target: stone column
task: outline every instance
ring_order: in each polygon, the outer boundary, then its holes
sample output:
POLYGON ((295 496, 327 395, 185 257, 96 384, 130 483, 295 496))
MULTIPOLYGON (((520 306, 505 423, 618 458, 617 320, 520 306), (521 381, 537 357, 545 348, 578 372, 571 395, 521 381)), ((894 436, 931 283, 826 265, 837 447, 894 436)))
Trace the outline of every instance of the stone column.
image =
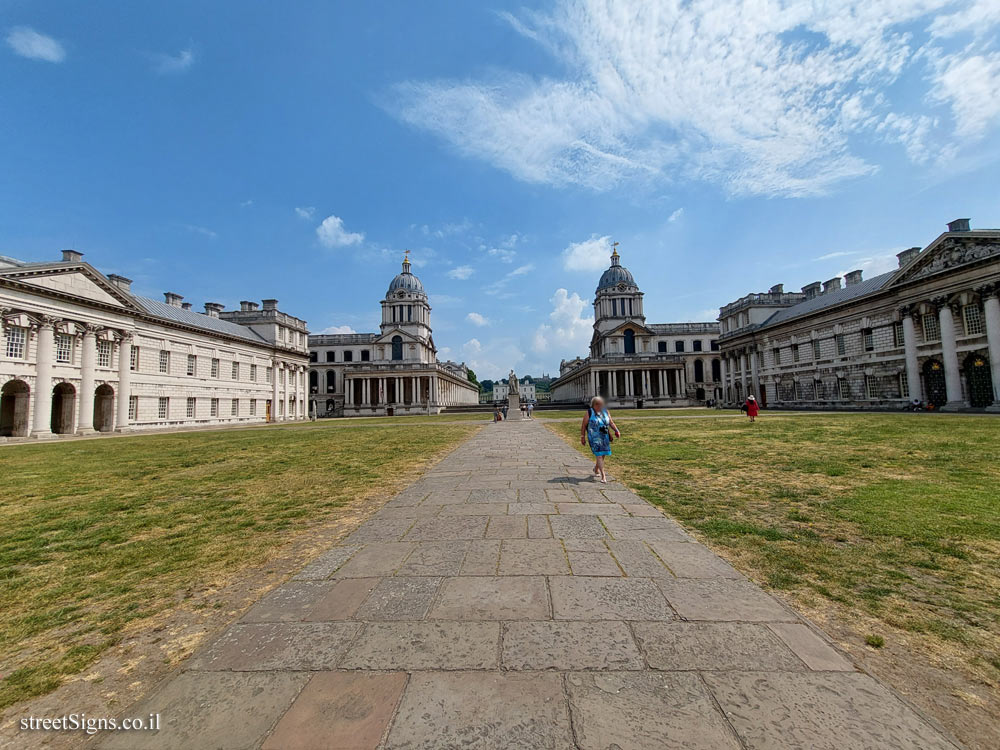
POLYGON ((353 405, 353 389, 352 382, 345 373, 343 381, 345 392, 345 406, 349 406, 353 405))
POLYGON ((79 397, 78 434, 88 434, 94 432, 93 419, 95 390, 96 338, 97 328, 91 325, 83 325, 82 329, 81 348, 81 383, 79 397))
POLYGON ((951 306, 943 301, 938 308, 939 324, 941 331, 942 356, 945 372, 947 402, 942 409, 954 409, 961 408, 964 404, 962 399, 960 374, 957 355, 954 320, 951 306))
POLYGON ((748 383, 747 376, 747 357, 745 353, 739 353, 740 377, 742 392, 741 396, 745 399, 749 392, 747 388, 748 383))
POLYGON ((617 386, 617 379, 615 370, 609 370, 608 373, 609 390, 608 397, 609 399, 616 398, 617 386))
POLYGON ((37 332, 36 350, 36 373, 34 393, 34 404, 32 436, 38 438, 51 437, 52 397, 52 373, 54 353, 54 328, 56 320, 46 316, 41 319, 37 332))
POLYGON ((279 375, 279 363, 277 359, 272 359, 272 365, 271 382, 272 388, 271 421, 276 423, 279 419, 278 415, 279 395, 278 381, 279 375))
POLYGON ((908 307, 903 309, 902 321, 904 344, 905 366, 910 399, 916 398, 922 402, 924 400, 917 355, 917 346, 912 307, 908 307))
POLYGON ((750 361, 751 377, 751 381, 755 397, 760 401, 760 385, 757 358, 757 351, 750 351, 747 355, 750 361))
POLYGON ((678 371, 679 379, 679 395, 686 398, 687 377, 686 376, 686 366, 678 371))
POLYGON ((988 346, 988 350, 994 396, 993 404, 987 408, 992 411, 1000 411, 1000 286, 994 285, 993 289, 982 295, 988 346))
POLYGON ((727 376, 728 378, 727 364, 728 356, 720 356, 720 371, 722 390, 722 402, 728 402, 728 391, 727 376))
POLYGON ((131 395, 131 367, 132 333, 125 332, 121 334, 118 345, 119 362, 118 383, 118 411, 116 423, 116 431, 121 432, 129 430, 129 403, 131 395))

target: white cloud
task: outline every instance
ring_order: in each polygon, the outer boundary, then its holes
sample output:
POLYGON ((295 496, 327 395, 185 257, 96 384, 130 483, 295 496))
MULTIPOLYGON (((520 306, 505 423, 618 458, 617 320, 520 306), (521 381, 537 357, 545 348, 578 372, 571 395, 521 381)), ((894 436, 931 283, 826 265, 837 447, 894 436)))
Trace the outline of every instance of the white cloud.
POLYGON ((17 54, 26 58, 56 63, 64 62, 66 55, 65 50, 59 42, 50 36, 40 33, 29 27, 17 27, 10 30, 6 39, 8 46, 17 54))
POLYGON ((996 0, 975 0, 946 21, 938 13, 956 6, 955 0, 844 0, 840 2, 728 0, 582 2, 559 0, 551 12, 500 13, 515 30, 553 56, 560 76, 531 76, 501 71, 483 79, 411 81, 396 85, 386 106, 404 121, 439 135, 462 155, 482 159, 526 182, 609 190, 627 179, 669 183, 689 178, 717 183, 733 194, 804 196, 826 193, 838 182, 874 173, 878 156, 862 139, 898 141, 914 161, 933 161, 951 153, 957 141, 979 138, 996 118, 998 69, 989 31, 1000 24, 996 0), (975 33, 976 45, 955 51, 954 28, 975 33), (933 115, 942 102, 953 107, 955 132, 933 115), (926 75, 943 59, 937 78, 926 75), (961 80, 968 86, 960 99, 961 80), (895 85, 906 75, 907 86, 895 85))
POLYGON ((246 208, 251 207, 255 204, 253 199, 248 199, 240 202, 240 206, 246 208))
POLYGON ((154 68, 158 73, 167 74, 184 72, 192 67, 195 61, 195 56, 194 51, 191 47, 181 50, 175 54, 158 54, 154 56, 154 68))
POLYGON ((217 237, 217 233, 213 230, 209 228, 197 225, 187 224, 182 224, 181 226, 188 231, 202 235, 213 239, 217 237))
POLYGON ((475 270, 470 266, 466 265, 462 265, 451 269, 446 273, 449 278, 460 280, 465 280, 471 277, 475 270))
POLYGON ((508 297, 513 295, 506 290, 510 282, 515 278, 526 275, 533 271, 535 266, 529 263, 518 267, 503 276, 489 285, 484 289, 485 293, 492 296, 508 297))
POLYGON ((361 243, 364 239, 365 234, 345 231, 342 219, 334 215, 329 215, 316 230, 317 236, 322 244, 330 248, 354 245, 361 243))
POLYGON ((330 326, 318 332, 321 334, 351 334, 356 333, 355 329, 348 325, 343 325, 339 326, 330 326))
POLYGON ((480 379, 495 379, 506 376, 511 367, 517 368, 524 359, 524 348, 520 342, 512 338, 497 338, 484 343, 476 338, 472 338, 461 347, 461 354, 467 365, 472 368, 480 379))
POLYGON ((602 271, 608 266, 611 253, 611 238, 607 235, 600 237, 592 235, 590 239, 576 243, 572 243, 562 251, 563 265, 565 269, 573 271, 602 271))
POLYGON ((313 218, 316 209, 312 205, 307 207, 295 207, 294 211, 298 217, 303 219, 310 220, 313 218))
POLYGON ((462 350, 466 356, 473 356, 482 352, 483 347, 480 341, 476 338, 472 338, 463 345, 462 350))
POLYGON ((840 257, 844 257, 858 254, 858 251, 836 251, 825 254, 814 259, 816 261, 823 261, 832 259, 840 257))
POLYGON ((529 273, 535 269, 534 265, 529 263, 524 265, 520 266, 507 274, 508 278, 513 278, 518 276, 525 275, 529 273))
POLYGON ((683 207, 679 208, 672 212, 668 219, 668 223, 674 223, 679 220, 682 216, 684 211, 683 207))
POLYGON ((517 253, 513 249, 498 247, 492 247, 487 250, 488 255, 498 258, 501 262, 508 263, 512 263, 517 253))
POLYGON ((575 292, 571 294, 564 288, 558 288, 550 301, 553 307, 549 317, 550 322, 539 326, 533 336, 532 347, 537 353, 551 355, 556 354, 567 356, 581 356, 586 354, 593 331, 594 317, 583 314, 591 306, 575 292))
POLYGON ((481 327, 489 325, 489 320, 479 313, 475 312, 469 312, 466 317, 466 320, 474 325, 481 327))

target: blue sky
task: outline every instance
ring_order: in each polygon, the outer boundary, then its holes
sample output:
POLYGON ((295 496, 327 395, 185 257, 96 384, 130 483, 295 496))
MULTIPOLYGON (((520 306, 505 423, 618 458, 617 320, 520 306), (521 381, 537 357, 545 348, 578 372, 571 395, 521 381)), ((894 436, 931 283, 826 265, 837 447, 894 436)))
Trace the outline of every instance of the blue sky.
POLYGON ((996 173, 1000 147, 1000 5, 993 0, 865 0, 758 2, 505 2, 85 3, 0 1, 0 253, 30 260, 54 259, 61 248, 76 248, 101 270, 129 276, 140 294, 176 291, 195 304, 277 297, 283 310, 307 319, 312 330, 375 330, 385 289, 407 248, 432 299, 435 342, 444 356, 469 362, 483 378, 517 372, 557 372, 559 359, 587 352, 593 292, 613 238, 644 292, 649 323, 711 319, 720 304, 783 281, 789 289, 860 267, 869 275, 890 268, 899 249, 929 243, 953 218, 971 216, 974 226, 1000 226, 996 173))

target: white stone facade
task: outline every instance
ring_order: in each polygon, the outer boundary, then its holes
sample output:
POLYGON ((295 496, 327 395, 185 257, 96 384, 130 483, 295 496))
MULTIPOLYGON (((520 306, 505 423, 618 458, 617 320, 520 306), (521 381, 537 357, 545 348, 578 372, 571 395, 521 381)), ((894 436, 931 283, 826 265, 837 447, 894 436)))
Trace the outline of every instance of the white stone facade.
POLYGON ((382 320, 379 333, 323 334, 309 336, 310 359, 309 390, 313 413, 318 416, 373 416, 438 413, 449 406, 477 405, 479 401, 479 388, 468 380, 468 371, 464 363, 438 362, 430 325, 430 307, 423 286, 411 270, 408 258, 403 261, 402 272, 393 279, 382 303, 382 320))
POLYGON ((741 403, 752 392, 763 406, 791 408, 904 408, 912 399, 945 410, 1000 407, 1000 230, 970 230, 966 219, 957 220, 927 247, 900 252, 898 269, 866 280, 858 270, 823 283, 814 282, 796 293, 785 293, 780 284, 765 293, 748 295, 720 309, 726 402, 741 403))
MULTIPOLYGON (((501 382, 496 382, 493 386, 490 402, 495 403, 506 403, 508 399, 510 389, 509 384, 501 382)), ((519 398, 521 402, 536 402, 537 398, 536 387, 533 383, 519 382, 518 386, 519 398)))
POLYGON ((643 295, 629 271, 620 265, 619 255, 616 250, 611 257, 611 265, 601 277, 594 300, 595 322, 589 357, 561 362, 559 377, 551 384, 551 402, 556 403, 585 403, 599 393, 610 407, 652 407, 698 405, 721 396, 721 362, 718 350, 719 326, 714 322, 646 324, 643 309, 643 295))
POLYGON ((73 251, 64 251, 62 262, 32 264, 0 257, 0 309, 4 335, 0 348, 0 437, 49 437, 53 435, 234 424, 306 418, 307 331, 305 322, 278 311, 275 300, 264 300, 263 307, 244 301, 242 311, 226 313, 220 304, 206 303, 204 313, 194 313, 178 294, 166 293, 164 303, 132 294, 129 280, 116 275, 104 276, 73 251))

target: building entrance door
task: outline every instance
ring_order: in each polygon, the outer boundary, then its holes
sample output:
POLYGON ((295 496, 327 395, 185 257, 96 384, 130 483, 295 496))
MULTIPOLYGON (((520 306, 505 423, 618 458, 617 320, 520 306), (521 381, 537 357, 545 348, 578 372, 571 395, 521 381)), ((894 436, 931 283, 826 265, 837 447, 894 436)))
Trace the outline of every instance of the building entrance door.
POLYGON ((942 363, 936 359, 926 361, 923 367, 925 391, 927 395, 927 402, 939 408, 947 403, 947 394, 944 370, 942 363))
POLYGON ((983 408, 993 403, 993 385, 989 362, 980 354, 970 354, 965 358, 963 368, 965 372, 970 405, 975 408, 983 408))

